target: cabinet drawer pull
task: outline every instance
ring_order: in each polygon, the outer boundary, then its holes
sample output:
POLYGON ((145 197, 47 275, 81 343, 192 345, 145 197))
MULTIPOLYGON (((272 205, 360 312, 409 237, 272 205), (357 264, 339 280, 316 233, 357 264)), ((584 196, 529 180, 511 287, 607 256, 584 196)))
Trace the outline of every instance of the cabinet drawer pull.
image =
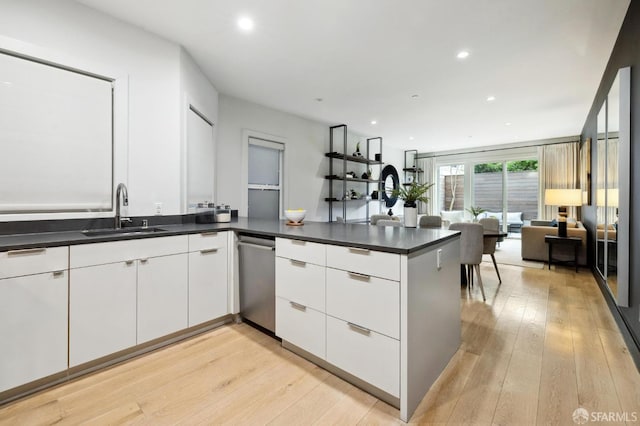
POLYGON ((300 245, 306 245, 306 241, 298 240, 291 240, 292 245, 293 244, 300 245))
POLYGON ((298 260, 292 259, 290 259, 290 263, 293 265, 297 266, 304 267, 306 266, 306 262, 298 260))
POLYGON ((126 260, 125 263, 127 265, 132 265, 134 262, 134 260, 126 260))
POLYGON ((200 236, 204 237, 217 236, 218 234, 218 232, 217 231, 213 231, 211 232, 206 232, 200 233, 200 236))
POLYGON ((203 254, 215 253, 220 249, 216 248, 214 248, 210 249, 200 250, 200 253, 203 254))
POLYGON ((141 263, 146 263, 148 262, 148 258, 143 258, 139 259, 141 263))
POLYGON ((44 253, 46 250, 46 248, 30 248, 32 249, 28 249, 12 250, 7 252, 8 257, 9 256, 15 256, 33 254, 44 253))
POLYGON ((368 281, 372 278, 370 277, 372 276, 364 274, 350 271, 346 272, 352 277, 358 279, 368 281))
POLYGON ((54 277, 59 277, 64 275, 64 271, 62 270, 58 271, 54 271, 53 274, 54 277))
POLYGON ((306 306, 303 305, 292 301, 290 301, 290 306, 294 308, 304 312, 305 310, 306 312, 306 306))
POLYGON ((367 255, 370 253, 370 249, 366 249, 358 248, 351 247, 350 246, 349 251, 356 254, 362 254, 367 255))
POLYGON ((370 335, 371 331, 371 330, 353 323, 349 322, 348 321, 348 326, 355 331, 365 335, 370 335))

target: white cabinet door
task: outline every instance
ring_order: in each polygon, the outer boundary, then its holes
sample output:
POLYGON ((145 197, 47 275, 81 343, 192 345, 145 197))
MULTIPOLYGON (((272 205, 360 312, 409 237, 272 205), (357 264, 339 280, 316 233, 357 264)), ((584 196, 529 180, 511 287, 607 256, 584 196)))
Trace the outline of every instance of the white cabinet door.
POLYGON ((184 253, 175 255, 138 260, 137 328, 138 332, 137 339, 138 344, 187 328, 188 320, 188 284, 187 280, 188 268, 188 255, 184 253))
POLYGON ((189 253, 189 260, 188 325, 192 326, 220 317, 229 313, 228 304, 228 274, 226 240, 224 245, 218 248, 211 248, 189 253))
POLYGON ((68 272, 62 271, 0 280, 0 392, 67 369, 68 305, 68 272))
POLYGON ((136 345, 136 263, 132 261, 70 270, 69 347, 69 363, 72 367, 136 345))

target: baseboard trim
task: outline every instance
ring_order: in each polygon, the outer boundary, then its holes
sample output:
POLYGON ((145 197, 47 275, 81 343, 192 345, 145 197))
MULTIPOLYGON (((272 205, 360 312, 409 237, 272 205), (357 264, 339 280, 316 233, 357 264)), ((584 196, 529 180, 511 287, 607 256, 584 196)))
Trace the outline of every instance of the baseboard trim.
POLYGON ((640 341, 636 339, 636 338, 621 312, 617 304, 610 293, 605 281, 595 268, 592 266, 591 271, 604 297, 608 307, 611 312, 618 327, 623 337, 623 339, 626 345, 638 371, 640 372, 640 341))

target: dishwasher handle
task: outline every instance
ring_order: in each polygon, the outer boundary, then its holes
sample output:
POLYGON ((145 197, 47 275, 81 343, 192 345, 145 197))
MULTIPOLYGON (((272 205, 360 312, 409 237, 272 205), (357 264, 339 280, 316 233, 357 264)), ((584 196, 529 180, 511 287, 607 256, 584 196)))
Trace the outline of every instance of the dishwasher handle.
POLYGON ((275 251, 275 246, 270 246, 254 244, 241 241, 237 243, 239 247, 242 246, 248 247, 265 250, 271 251, 275 251))

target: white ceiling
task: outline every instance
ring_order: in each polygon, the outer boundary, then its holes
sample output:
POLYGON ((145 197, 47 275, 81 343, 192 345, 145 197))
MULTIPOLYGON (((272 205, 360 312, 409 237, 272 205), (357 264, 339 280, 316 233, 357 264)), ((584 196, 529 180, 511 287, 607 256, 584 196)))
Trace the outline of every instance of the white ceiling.
POLYGON ((368 135, 384 137, 385 144, 429 152, 575 135, 580 133, 612 49, 630 0, 252 0, 77 0, 82 3, 185 46, 219 92, 331 124, 347 123, 350 129, 368 135), (240 32, 236 23, 240 16, 250 16, 256 22, 252 33, 240 32), (455 57, 461 49, 471 53, 464 61, 455 57), (489 95, 497 97, 494 102, 486 102, 489 95))

